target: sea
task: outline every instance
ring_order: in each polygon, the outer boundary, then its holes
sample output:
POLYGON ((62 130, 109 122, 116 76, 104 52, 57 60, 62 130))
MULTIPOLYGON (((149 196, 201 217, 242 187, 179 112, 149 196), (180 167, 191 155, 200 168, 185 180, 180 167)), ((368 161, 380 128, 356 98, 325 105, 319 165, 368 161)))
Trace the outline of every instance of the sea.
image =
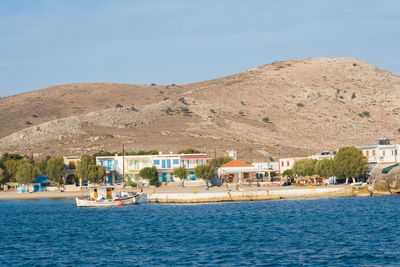
POLYGON ((77 208, 73 200, 53 200, 45 199, 29 201, 13 200, 0 201, 0 266, 304 266, 400 266, 400 197, 385 197, 304 199, 188 205, 148 204, 109 208, 77 208))

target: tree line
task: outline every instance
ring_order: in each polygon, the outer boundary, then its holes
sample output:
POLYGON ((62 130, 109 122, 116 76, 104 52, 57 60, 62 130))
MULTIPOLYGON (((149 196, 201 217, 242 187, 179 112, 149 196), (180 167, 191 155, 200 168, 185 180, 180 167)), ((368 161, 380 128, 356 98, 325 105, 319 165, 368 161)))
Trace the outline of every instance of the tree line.
POLYGON ((64 161, 62 157, 54 157, 56 158, 47 157, 43 160, 39 161, 35 161, 32 156, 23 156, 19 154, 13 153, 6 153, 1 157, 0 164, 0 183, 3 184, 9 182, 18 182, 22 184, 30 184, 36 182, 37 175, 48 175, 50 180, 55 183, 62 184, 63 179, 64 175, 64 161))
POLYGON ((338 152, 333 159, 324 159, 320 160, 312 159, 304 159, 296 161, 292 169, 287 170, 283 172, 282 176, 292 176, 296 175, 301 176, 310 176, 316 174, 320 175, 322 177, 326 178, 334 176, 339 179, 355 178, 365 174, 367 170, 368 166, 368 162, 366 157, 362 153, 362 151, 354 147, 344 147, 340 148, 338 152))

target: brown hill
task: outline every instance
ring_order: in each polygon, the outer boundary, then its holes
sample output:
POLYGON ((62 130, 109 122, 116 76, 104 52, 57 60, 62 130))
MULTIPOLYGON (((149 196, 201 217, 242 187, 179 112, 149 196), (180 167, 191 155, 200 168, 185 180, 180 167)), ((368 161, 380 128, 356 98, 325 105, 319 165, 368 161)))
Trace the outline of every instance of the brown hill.
POLYGON ((123 142, 128 150, 155 149, 167 152, 193 146, 214 155, 214 148, 219 155, 230 149, 237 149, 242 160, 267 160, 269 156, 303 155, 346 145, 372 144, 381 136, 397 137, 400 126, 400 77, 354 58, 315 58, 311 59, 278 62, 258 67, 235 75, 193 84, 161 86, 155 85, 131 85, 106 83, 62 85, 0 99, 0 152, 10 151, 43 155, 57 155, 93 153, 101 149, 114 151, 120 150, 123 142), (116 108, 117 103, 124 107, 116 108))

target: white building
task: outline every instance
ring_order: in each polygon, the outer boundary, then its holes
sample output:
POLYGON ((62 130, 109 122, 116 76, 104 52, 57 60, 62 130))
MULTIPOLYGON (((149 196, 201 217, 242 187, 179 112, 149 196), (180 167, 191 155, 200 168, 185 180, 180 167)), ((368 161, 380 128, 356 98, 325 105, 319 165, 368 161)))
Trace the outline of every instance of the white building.
POLYGON ((279 171, 279 162, 272 161, 270 162, 256 162, 250 163, 254 166, 260 170, 260 171, 265 172, 269 172, 273 171, 278 173, 279 171))
POLYGON ((364 156, 366 156, 371 170, 375 167, 384 168, 389 166, 400 162, 398 152, 400 148, 400 144, 390 144, 389 139, 385 138, 379 140, 379 144, 376 145, 360 146, 355 147, 362 150, 364 156))
POLYGON ((139 175, 140 170, 146 167, 150 167, 154 166, 158 169, 159 179, 160 182, 170 182, 179 181, 179 178, 173 176, 173 169, 179 167, 183 166, 187 168, 189 173, 188 177, 185 177, 185 180, 196 180, 194 173, 194 168, 198 165, 209 163, 209 159, 206 154, 163 154, 161 153, 157 155, 142 155, 118 156, 119 155, 111 156, 102 156, 96 157, 96 164, 106 168, 106 174, 110 183, 118 182, 122 182, 122 177, 125 176, 125 183, 129 179, 133 182, 147 182, 147 180, 143 180, 139 175))

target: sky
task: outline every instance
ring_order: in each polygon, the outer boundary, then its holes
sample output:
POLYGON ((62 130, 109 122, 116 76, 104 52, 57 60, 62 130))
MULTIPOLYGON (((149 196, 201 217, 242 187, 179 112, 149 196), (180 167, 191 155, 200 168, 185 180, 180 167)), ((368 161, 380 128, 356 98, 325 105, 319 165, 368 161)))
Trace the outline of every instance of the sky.
POLYGON ((325 1, 237 0, 136 1, 120 0, 113 1, 99 0, 34 0, 0 0, 0 96, 7 96, 60 84, 83 82, 112 82, 136 84, 177 84, 197 82, 222 77, 276 61, 317 57, 354 57, 400 75, 400 0, 325 1))

